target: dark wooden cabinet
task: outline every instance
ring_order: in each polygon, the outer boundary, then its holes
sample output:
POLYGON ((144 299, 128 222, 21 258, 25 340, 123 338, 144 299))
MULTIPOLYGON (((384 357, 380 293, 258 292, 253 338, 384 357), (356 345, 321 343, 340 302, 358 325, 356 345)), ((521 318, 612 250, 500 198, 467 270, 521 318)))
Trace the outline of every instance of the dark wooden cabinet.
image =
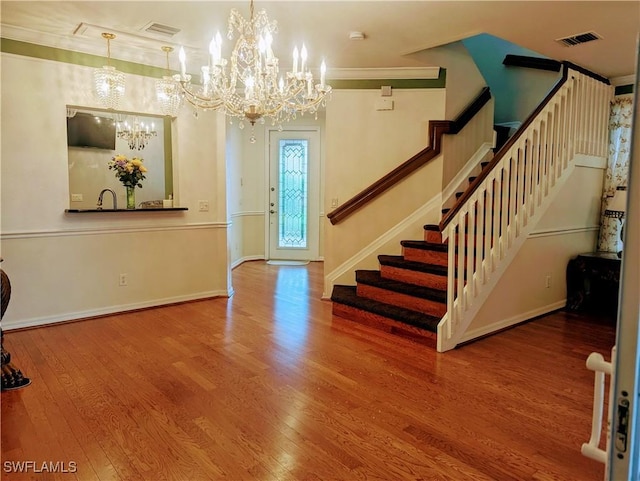
POLYGON ((620 278, 621 260, 615 253, 601 252, 594 252, 581 254, 570 260, 567 266, 567 309, 573 311, 592 312, 598 314, 610 316, 614 318, 617 316, 618 296, 620 278))

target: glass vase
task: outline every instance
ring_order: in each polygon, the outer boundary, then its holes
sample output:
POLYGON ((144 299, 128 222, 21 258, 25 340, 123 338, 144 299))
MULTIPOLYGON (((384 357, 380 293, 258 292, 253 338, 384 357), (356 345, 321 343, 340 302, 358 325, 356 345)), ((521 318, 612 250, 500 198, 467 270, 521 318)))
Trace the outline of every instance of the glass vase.
POLYGON ((135 187, 126 186, 126 208, 129 209, 134 209, 136 208, 135 203, 135 187))

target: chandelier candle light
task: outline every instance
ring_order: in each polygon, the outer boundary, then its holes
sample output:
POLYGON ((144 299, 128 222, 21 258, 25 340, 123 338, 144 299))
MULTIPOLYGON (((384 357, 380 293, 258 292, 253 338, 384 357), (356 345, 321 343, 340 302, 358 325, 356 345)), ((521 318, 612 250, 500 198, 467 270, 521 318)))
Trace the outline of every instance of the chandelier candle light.
POLYGON ((277 31, 277 22, 269 20, 264 9, 254 14, 253 0, 250 1, 250 19, 246 20, 235 9, 231 10, 228 27, 228 38, 233 39, 234 28, 238 36, 229 60, 222 57, 222 39, 219 31, 209 44, 209 63, 201 68, 202 84, 198 86, 191 85, 191 76, 186 73, 186 54, 182 46, 179 53, 181 72, 173 77, 181 85, 186 100, 195 107, 207 110, 223 110, 227 116, 240 119, 240 128, 244 127, 245 119, 253 126, 258 121, 264 123, 264 118, 270 118, 273 125, 279 125, 283 122, 295 119, 297 114, 316 113, 318 108, 325 105, 326 97, 332 90, 326 83, 326 66, 323 60, 320 71, 320 82, 316 85, 307 65, 307 51, 304 44, 299 52, 296 46, 293 52, 293 68, 283 76, 279 75, 278 60, 272 51, 273 36, 277 31))

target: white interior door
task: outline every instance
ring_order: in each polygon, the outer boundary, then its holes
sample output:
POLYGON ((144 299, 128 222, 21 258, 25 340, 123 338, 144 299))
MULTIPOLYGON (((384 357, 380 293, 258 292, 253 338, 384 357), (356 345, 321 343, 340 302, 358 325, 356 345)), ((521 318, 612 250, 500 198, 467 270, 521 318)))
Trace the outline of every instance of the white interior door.
POLYGON ((269 259, 290 260, 316 260, 319 254, 319 191, 320 137, 318 128, 279 131, 269 130, 269 160, 270 170, 268 192, 268 219, 269 259))
MULTIPOLYGON (((640 76, 636 70, 634 89, 634 106, 632 122, 631 152, 627 185, 627 203, 625 215, 624 234, 616 341, 616 360, 611 381, 612 396, 611 423, 612 431, 608 446, 608 461, 605 479, 613 481, 640 481, 640 108, 638 104, 640 100, 640 76)), ((636 67, 640 69, 640 37, 639 35, 636 67)))

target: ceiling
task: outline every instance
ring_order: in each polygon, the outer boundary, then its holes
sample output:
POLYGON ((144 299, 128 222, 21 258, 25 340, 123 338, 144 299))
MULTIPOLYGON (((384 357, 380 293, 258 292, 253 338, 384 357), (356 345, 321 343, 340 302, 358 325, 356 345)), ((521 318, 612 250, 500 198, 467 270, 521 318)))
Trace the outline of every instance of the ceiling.
MULTIPOLYGON (((318 66, 323 58, 329 67, 329 78, 333 69, 361 68, 426 67, 414 53, 483 33, 491 34, 553 59, 570 61, 609 78, 625 77, 634 73, 636 38, 640 29, 640 1, 454 1, 290 1, 255 1, 255 10, 266 9, 270 19, 277 21, 279 30, 274 40, 274 52, 280 59, 281 67, 290 67, 293 46, 305 43, 309 52, 309 64, 318 66), (597 33, 602 39, 571 47, 562 46, 556 39, 591 31, 597 33), (365 40, 349 40, 351 31, 362 31, 365 35, 365 40)), ((229 10, 237 8, 245 17, 249 17, 249 1, 41 1, 2 1, 0 5, 1 37, 105 56, 107 43, 99 36, 102 31, 116 32, 117 37, 111 44, 111 57, 162 67, 167 63, 160 46, 185 46, 192 62, 199 65, 215 32, 219 30, 225 38, 229 10), (147 32, 145 28, 153 22, 181 29, 173 38, 147 32)), ((171 56, 171 68, 178 69, 177 51, 171 56)), ((231 42, 226 40, 225 57, 229 54, 231 42)))

